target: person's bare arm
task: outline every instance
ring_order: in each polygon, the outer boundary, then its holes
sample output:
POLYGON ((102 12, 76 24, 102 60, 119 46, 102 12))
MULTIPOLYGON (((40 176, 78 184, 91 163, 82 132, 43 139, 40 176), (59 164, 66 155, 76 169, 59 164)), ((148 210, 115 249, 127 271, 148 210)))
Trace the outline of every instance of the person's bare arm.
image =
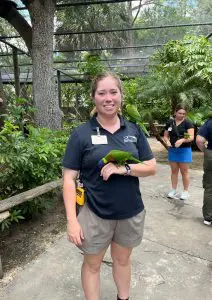
POLYGON ((189 143, 193 141, 194 139, 194 128, 189 128, 191 129, 188 129, 189 138, 183 138, 176 141, 175 146, 176 148, 180 147, 183 143, 189 143))
POLYGON ((199 149, 203 152, 205 148, 206 139, 203 137, 199 135, 197 135, 196 139, 196 143, 199 149))
MULTIPOLYGON (((129 175, 131 176, 140 177, 146 177, 152 175, 154 175, 156 172, 156 161, 153 157, 153 159, 140 163, 134 164, 129 164, 131 171, 129 175)), ((111 175, 114 174, 124 175, 126 174, 126 170, 125 166, 118 166, 112 163, 108 163, 108 164, 104 166, 101 170, 101 175, 103 178, 103 180, 108 180, 111 175)))
POLYGON ((168 130, 165 130, 164 133, 164 138, 163 136, 165 143, 166 141, 166 143, 168 147, 172 147, 172 146, 170 142, 170 138, 168 130))
POLYGON ((74 170, 64 168, 63 173, 63 195, 66 212, 67 222, 67 227, 68 239, 72 242, 77 245, 81 245, 82 243, 82 239, 84 239, 83 233, 81 229, 80 225, 77 219, 76 210, 76 180, 79 172, 74 170))

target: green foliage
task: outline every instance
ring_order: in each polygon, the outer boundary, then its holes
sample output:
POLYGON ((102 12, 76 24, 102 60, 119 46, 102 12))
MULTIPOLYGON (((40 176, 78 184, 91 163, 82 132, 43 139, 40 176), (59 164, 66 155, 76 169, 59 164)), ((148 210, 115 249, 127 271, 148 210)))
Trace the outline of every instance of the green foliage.
POLYGON ((124 91, 124 102, 127 104, 134 104, 139 105, 140 103, 138 97, 141 87, 143 87, 144 83, 145 80, 141 77, 136 77, 135 79, 131 79, 124 81, 123 85, 124 91))
POLYGON ((160 102, 164 101, 169 109, 169 115, 173 112, 177 103, 184 103, 191 109, 200 108, 203 103, 210 103, 212 98, 211 79, 211 70, 212 62, 211 51, 212 43, 208 41, 205 37, 196 37, 190 36, 181 41, 171 41, 153 57, 153 62, 157 64, 152 70, 146 80, 145 88, 140 94, 140 98, 147 99, 153 103, 155 102, 160 102))
MULTIPOLYGON (((32 126, 29 127, 29 133, 27 138, 25 138, 22 132, 17 130, 17 126, 12 125, 8 120, 0 133, 0 165, 1 169, 0 176, 0 200, 33 188, 61 177, 61 162, 65 149, 67 141, 67 132, 53 131, 47 129, 39 129, 32 126)), ((41 212, 46 209, 49 203, 37 199, 30 202, 24 203, 18 210, 14 209, 10 210, 11 215, 9 219, 3 221, 2 225, 2 229, 7 228, 12 222, 16 222, 32 214, 41 212)))
POLYGON ((58 131, 53 131, 44 128, 40 129, 30 126, 28 127, 29 133, 27 138, 25 138, 21 131, 16 130, 16 126, 12 125, 8 120, 0 133, 0 141, 1 145, 0 152, 0 163, 2 172, 0 174, 0 192, 2 198, 10 196, 32 188, 55 179, 59 177, 61 173, 61 160, 64 152, 67 139, 66 133, 58 131))
POLYGON ((83 60, 85 61, 80 62, 78 65, 79 72, 83 73, 88 79, 90 79, 96 75, 106 70, 106 69, 105 65, 101 63, 100 58, 101 60, 101 56, 99 55, 95 55, 88 53, 90 52, 85 52, 83 56, 83 60))
POLYGON ((29 201, 25 202, 22 204, 15 207, 10 210, 10 215, 7 219, 3 220, 0 224, 1 230, 3 231, 10 228, 9 227, 13 224, 11 223, 18 223, 22 220, 25 220, 30 219, 35 216, 42 213, 46 210, 52 207, 54 200, 54 193, 49 191, 48 195, 46 194, 43 196, 38 197, 29 202, 29 201))
MULTIPOLYGON (((32 122, 31 115, 35 111, 30 107, 25 107, 26 99, 17 99, 18 106, 14 101, 8 106, 8 113, 5 117, 4 125, 0 133, 0 200, 7 198, 14 195, 59 178, 61 175, 61 162, 65 149, 70 130, 58 131, 54 131, 44 128, 40 129, 28 124, 32 122)), ((24 218, 28 218, 33 215, 41 212, 50 206, 52 199, 44 201, 37 197, 34 201, 27 202, 11 209, 9 218, 1 222, 1 230, 8 228, 14 222, 18 222, 24 218)))
POLYGON ((78 63, 78 68, 79 72, 84 74, 84 78, 85 82, 81 87, 81 93, 80 97, 83 99, 83 102, 86 107, 88 112, 88 116, 94 105, 93 104, 90 93, 91 89, 91 81, 96 75, 105 71, 107 71, 107 69, 103 63, 101 61, 101 56, 99 55, 94 55, 87 52, 86 51, 83 55, 83 61, 78 63))
MULTIPOLYGON (((118 3, 114 5, 104 3, 101 5, 97 5, 79 6, 73 7, 69 9, 57 11, 58 31, 63 30, 69 30, 73 32, 78 32, 94 30, 113 28, 119 24, 120 28, 128 27, 129 23, 127 6, 123 3, 118 3)), ((103 47, 113 47, 122 45, 126 43, 127 37, 127 32, 109 32, 105 34, 77 34, 66 36, 61 37, 57 37, 57 46, 63 48, 95 48, 100 46, 103 47)))
POLYGON ((28 124, 32 124, 34 123, 33 119, 34 119, 35 108, 32 106, 32 102, 30 100, 23 98, 18 98, 12 97, 7 106, 6 112, 7 113, 3 115, 4 119, 12 124, 17 125, 17 128, 21 130, 22 131, 24 131, 24 127, 28 124))

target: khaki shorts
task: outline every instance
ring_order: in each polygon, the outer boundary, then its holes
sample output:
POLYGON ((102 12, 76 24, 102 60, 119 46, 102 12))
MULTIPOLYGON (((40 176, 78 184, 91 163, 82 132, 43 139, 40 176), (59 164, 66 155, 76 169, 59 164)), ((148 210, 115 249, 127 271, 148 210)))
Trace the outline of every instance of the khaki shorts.
POLYGON ((84 235, 84 239, 81 247, 79 247, 84 253, 89 254, 98 254, 102 250, 106 248, 110 245, 112 241, 124 247, 128 248, 132 248, 138 246, 141 242, 143 235, 144 224, 145 214, 145 209, 134 217, 122 220, 111 220, 103 219, 99 217, 90 210, 86 204, 81 208, 78 216, 78 220, 81 226, 84 235))

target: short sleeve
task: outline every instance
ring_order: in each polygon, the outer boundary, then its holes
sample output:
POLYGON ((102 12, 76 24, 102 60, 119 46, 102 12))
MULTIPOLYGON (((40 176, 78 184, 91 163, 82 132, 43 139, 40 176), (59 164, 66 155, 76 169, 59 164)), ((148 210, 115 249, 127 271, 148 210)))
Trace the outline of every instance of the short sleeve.
POLYGON ((80 140, 76 130, 75 128, 72 133, 67 144, 67 145, 64 157, 62 163, 63 167, 70 169, 76 170, 80 170, 81 169, 82 155, 80 140))
POLYGON ((186 120, 185 127, 186 130, 193 128, 194 128, 194 126, 190 121, 186 120))
POLYGON ((165 126, 165 130, 168 130, 169 126, 170 127, 172 120, 169 119, 166 123, 165 126))
POLYGON ((153 158, 154 158, 153 154, 150 147, 146 137, 142 130, 141 130, 139 126, 138 131, 139 129, 139 134, 137 142, 137 146, 139 155, 139 160, 143 161, 147 161, 152 159, 153 158))
POLYGON ((207 140, 208 140, 208 136, 207 123, 204 124, 200 127, 198 131, 198 135, 202 136, 203 137, 207 140))

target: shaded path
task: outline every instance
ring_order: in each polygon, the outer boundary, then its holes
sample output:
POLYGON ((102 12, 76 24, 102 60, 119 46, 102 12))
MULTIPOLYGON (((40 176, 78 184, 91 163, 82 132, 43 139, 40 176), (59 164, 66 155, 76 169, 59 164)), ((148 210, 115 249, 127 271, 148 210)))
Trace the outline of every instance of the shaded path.
MULTIPOLYGON (((169 299, 180 300, 184 299, 201 300, 208 300, 212 298, 212 227, 203 226, 201 211, 203 192, 201 185, 202 171, 191 170, 191 181, 190 200, 185 205, 179 200, 168 200, 165 195, 170 185, 170 171, 167 165, 158 164, 158 171, 156 176, 149 178, 145 178, 141 180, 142 193, 147 211, 143 243, 135 249, 132 258, 133 271, 132 280, 131 299, 144 300, 142 299, 159 300, 169 299)), ((31 262, 22 270, 18 272, 12 281, 0 290, 4 300, 19 300, 23 299, 48 300, 84 299, 80 283, 80 272, 79 267, 82 260, 82 255, 77 248, 69 244, 65 235, 57 239, 53 245, 31 262)), ((111 274, 111 260, 108 252, 102 267, 102 300, 116 299, 116 293, 111 274)))

